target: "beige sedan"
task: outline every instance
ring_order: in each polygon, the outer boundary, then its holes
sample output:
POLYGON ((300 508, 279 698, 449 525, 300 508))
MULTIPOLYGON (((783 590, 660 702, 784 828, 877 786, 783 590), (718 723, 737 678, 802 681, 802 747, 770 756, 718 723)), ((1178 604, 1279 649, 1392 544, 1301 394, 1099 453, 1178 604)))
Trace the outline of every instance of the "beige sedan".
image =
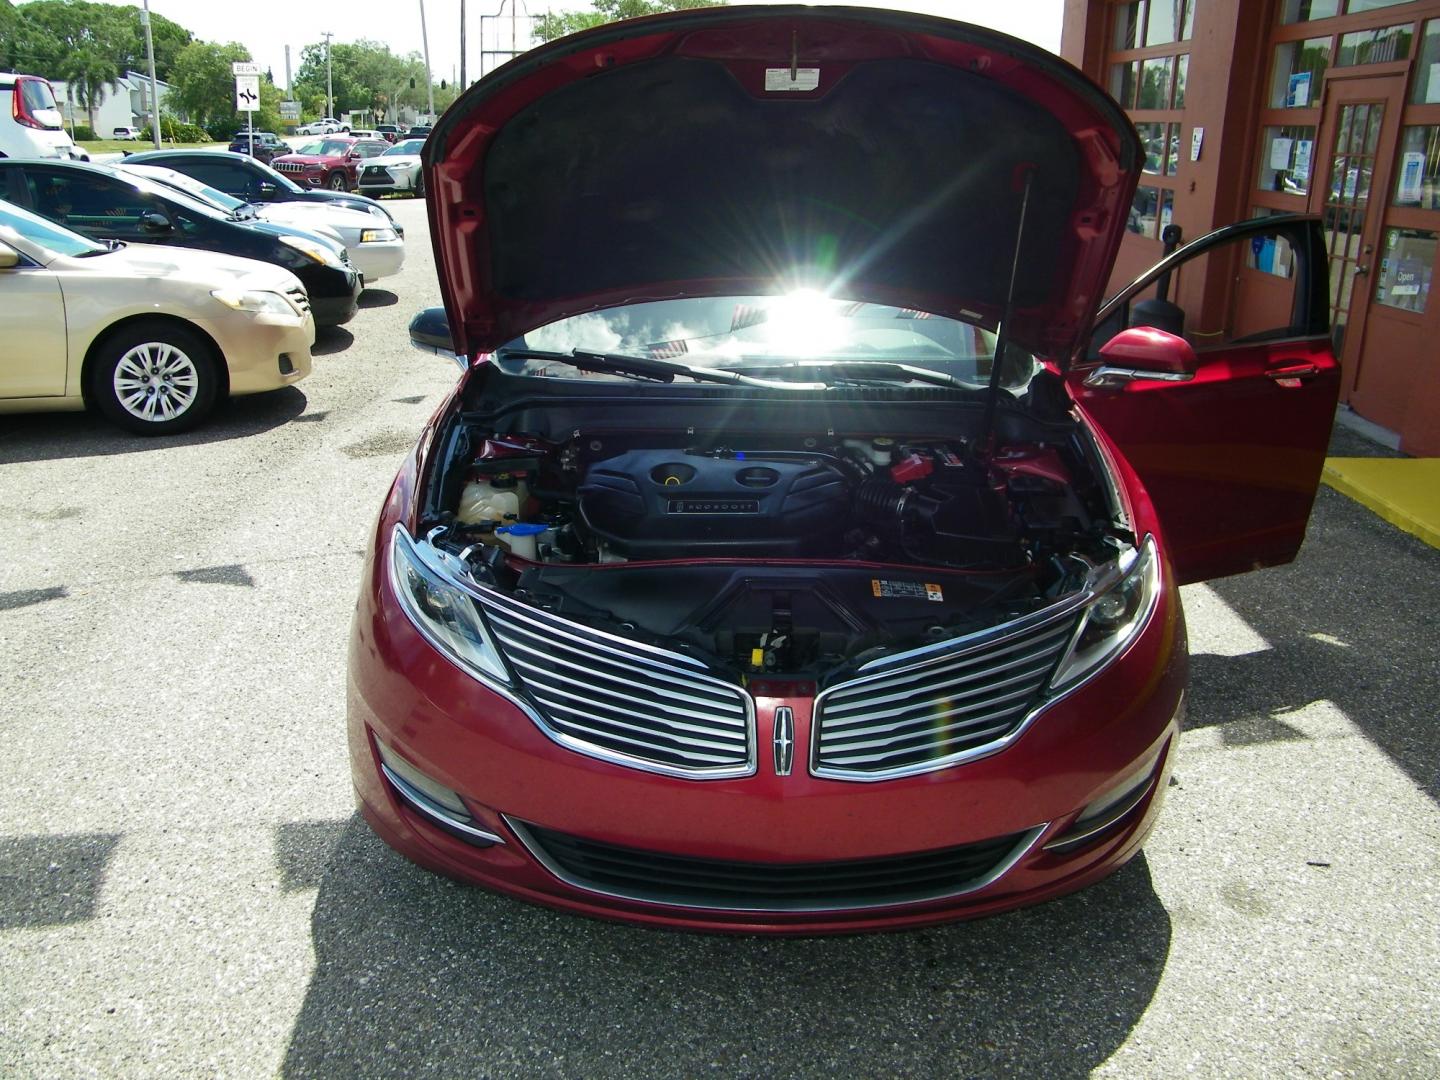
POLYGON ((204 251, 147 245, 106 245, 91 240, 0 200, 0 413, 81 410, 91 405, 122 427, 146 434, 174 433, 195 425, 223 396, 264 392, 296 383, 310 372, 315 329, 305 291, 293 273, 269 264, 204 251))

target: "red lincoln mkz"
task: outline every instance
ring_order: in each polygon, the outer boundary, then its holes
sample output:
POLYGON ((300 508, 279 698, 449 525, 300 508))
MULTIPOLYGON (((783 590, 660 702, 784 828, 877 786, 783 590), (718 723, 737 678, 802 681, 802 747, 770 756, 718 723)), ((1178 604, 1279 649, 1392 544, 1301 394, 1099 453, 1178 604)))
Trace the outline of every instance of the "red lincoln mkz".
POLYGON ((853 9, 766 7, 693 11, 606 26, 538 48, 481 80, 444 116, 425 148, 425 185, 445 307, 416 317, 411 337, 459 358, 467 370, 393 483, 370 546, 350 650, 349 737, 361 810, 384 840, 422 865, 514 896, 578 912, 672 927, 806 933, 915 926, 1030 904, 1092 883, 1134 856, 1159 810, 1188 678, 1178 585, 1292 559, 1303 537, 1337 395, 1318 221, 1284 216, 1233 226, 1189 244, 1103 306, 1100 297, 1125 229, 1156 230, 1131 201, 1146 155, 1123 111, 1057 57, 987 30, 918 15, 853 9))

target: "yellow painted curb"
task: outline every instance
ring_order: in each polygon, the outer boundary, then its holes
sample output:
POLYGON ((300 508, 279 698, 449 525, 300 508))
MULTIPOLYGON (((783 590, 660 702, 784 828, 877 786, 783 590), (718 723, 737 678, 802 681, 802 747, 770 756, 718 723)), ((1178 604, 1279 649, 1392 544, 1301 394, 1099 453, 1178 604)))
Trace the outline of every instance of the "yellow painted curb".
POLYGON ((1322 478, 1326 484, 1362 504, 1382 518, 1433 547, 1440 548, 1440 458, 1326 458, 1322 478))

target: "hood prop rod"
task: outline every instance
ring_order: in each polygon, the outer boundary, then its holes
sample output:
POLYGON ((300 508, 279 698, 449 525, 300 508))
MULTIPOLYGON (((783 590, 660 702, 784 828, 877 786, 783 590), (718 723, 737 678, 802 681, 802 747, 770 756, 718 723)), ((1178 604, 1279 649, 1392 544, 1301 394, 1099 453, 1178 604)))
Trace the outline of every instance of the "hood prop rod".
POLYGON ((981 430, 974 445, 987 452, 992 449, 993 429, 1005 350, 1008 346, 1010 324, 1012 317, 1030 194, 1034 168, 1027 165, 1024 169, 1024 176, 1020 210, 1010 276, 1000 324, 998 328, 981 430))

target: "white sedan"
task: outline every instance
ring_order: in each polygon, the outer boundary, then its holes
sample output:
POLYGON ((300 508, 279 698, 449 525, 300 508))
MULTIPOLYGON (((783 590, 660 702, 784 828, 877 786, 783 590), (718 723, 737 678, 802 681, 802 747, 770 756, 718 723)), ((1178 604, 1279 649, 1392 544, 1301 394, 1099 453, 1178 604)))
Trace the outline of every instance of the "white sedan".
POLYGON ((420 154, 425 142, 422 138, 400 141, 378 156, 367 160, 358 167, 357 186, 360 193, 373 197, 392 192, 409 191, 418 197, 425 196, 420 154))
POLYGON ((83 410, 91 405, 118 425, 146 435, 179 432, 197 424, 225 394, 240 395, 277 389, 297 382, 310 373, 315 327, 304 288, 292 272, 270 264, 206 251, 144 244, 101 244, 0 200, 0 413, 83 410))
POLYGON ((298 201, 257 204, 247 203, 183 173, 158 166, 120 164, 120 168, 185 192, 219 208, 240 220, 251 217, 299 227, 329 236, 344 245, 350 261, 368 285, 379 279, 397 274, 404 265, 404 242, 382 211, 365 212, 344 207, 298 201))

